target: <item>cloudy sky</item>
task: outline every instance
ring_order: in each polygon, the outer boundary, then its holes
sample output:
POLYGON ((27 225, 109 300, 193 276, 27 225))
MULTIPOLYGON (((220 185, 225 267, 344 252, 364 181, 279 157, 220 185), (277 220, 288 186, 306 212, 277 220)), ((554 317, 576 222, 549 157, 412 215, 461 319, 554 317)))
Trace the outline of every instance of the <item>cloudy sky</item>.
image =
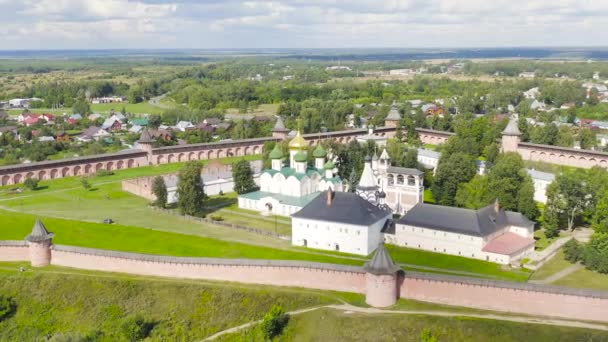
POLYGON ((607 46, 608 0, 310 0, 246 1, 230 0, 0 0, 0 49, 94 49, 117 48, 261 48, 268 47, 311 48, 372 47, 484 47, 521 46, 607 46))

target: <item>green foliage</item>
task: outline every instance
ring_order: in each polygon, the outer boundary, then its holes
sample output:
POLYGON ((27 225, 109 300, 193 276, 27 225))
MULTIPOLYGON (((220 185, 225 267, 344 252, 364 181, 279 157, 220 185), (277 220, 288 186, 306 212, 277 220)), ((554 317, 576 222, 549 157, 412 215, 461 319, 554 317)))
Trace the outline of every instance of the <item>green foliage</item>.
POLYGON ((233 164, 232 170, 232 174, 234 182, 234 191, 238 194, 242 194, 251 192, 256 190, 257 186, 254 181, 253 174, 249 161, 242 159, 233 164))
POLYGON ((421 342, 437 342, 438 340, 437 338, 432 332, 429 328, 424 328, 421 334, 421 342))
POLYGON ((36 190, 38 187, 39 180, 35 178, 27 178, 24 182, 24 186, 27 188, 31 190, 36 190))
POLYGON ((455 204, 462 207, 470 209, 478 209, 488 205, 491 200, 488 187, 488 177, 477 175, 469 182, 460 184, 455 199, 455 204))
POLYGON ((200 162, 188 162, 179 172, 177 188, 178 206, 183 214, 196 216, 202 214, 204 205, 203 204, 206 197, 203 189, 204 185, 201 176, 201 172, 202 166, 200 162))
POLYGON ((442 205, 454 205, 458 187, 462 184, 470 181, 475 175, 477 171, 475 159, 470 155, 460 152, 459 153, 449 154, 445 153, 441 156, 434 179, 434 183, 432 189, 436 202, 442 205))
POLYGON ((168 193, 166 185, 163 176, 158 176, 154 178, 152 185, 152 192, 156 198, 154 205, 159 206, 157 207, 165 208, 167 204, 168 193))
POLYGON ((72 107, 73 114, 74 113, 78 113, 82 115, 86 115, 91 114, 90 104, 89 103, 86 98, 82 97, 79 97, 74 103, 72 107))
POLYGON ((270 340, 280 335, 287 324, 289 320, 289 315, 286 314, 281 306, 274 305, 266 315, 265 315, 261 324, 261 328, 263 332, 265 337, 270 340))
POLYGON ((17 310, 17 306, 14 300, 10 297, 6 295, 0 293, 0 322, 1 322, 6 319, 13 315, 16 311, 17 310))
POLYGON ((575 263, 581 261, 582 257, 583 248, 579 242, 575 239, 571 239, 566 244, 565 243, 563 248, 564 254, 565 259, 571 262, 571 263, 575 263))
POLYGON ((90 190, 92 186, 87 177, 84 176, 80 178, 80 182, 83 188, 88 191, 89 190, 90 190))
POLYGON ((154 323, 147 321, 140 315, 135 315, 127 318, 122 322, 120 329, 122 336, 128 341, 133 341, 133 342, 142 340, 148 337, 154 327, 154 323))
POLYGON ((103 170, 99 170, 96 172, 96 176, 100 177, 104 177, 111 176, 115 174, 112 170, 108 170, 102 169, 103 170))

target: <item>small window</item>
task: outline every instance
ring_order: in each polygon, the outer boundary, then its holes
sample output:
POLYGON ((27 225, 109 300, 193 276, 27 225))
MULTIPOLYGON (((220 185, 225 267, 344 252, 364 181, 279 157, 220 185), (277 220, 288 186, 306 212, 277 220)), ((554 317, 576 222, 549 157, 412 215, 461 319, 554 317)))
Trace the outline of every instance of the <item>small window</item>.
POLYGON ((443 250, 444 254, 446 251, 445 247, 443 250))

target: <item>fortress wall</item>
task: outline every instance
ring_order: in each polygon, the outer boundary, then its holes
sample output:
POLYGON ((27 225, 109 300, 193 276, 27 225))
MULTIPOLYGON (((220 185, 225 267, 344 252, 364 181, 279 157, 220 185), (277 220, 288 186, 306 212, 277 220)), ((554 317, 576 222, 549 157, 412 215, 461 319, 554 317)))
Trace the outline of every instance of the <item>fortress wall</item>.
POLYGON ((590 168, 595 166, 599 166, 604 168, 608 168, 608 153, 604 152, 577 149, 527 143, 518 143, 517 152, 521 155, 524 160, 536 161, 573 167, 584 168, 590 168))
POLYGON ((55 246, 52 252, 52 264, 61 266, 92 270, 177 278, 201 279, 281 286, 288 286, 327 290, 364 293, 365 289, 365 274, 360 267, 355 267, 316 263, 246 259, 180 258, 105 251, 63 246, 55 246))
POLYGON ((10 262, 21 261, 29 261, 30 259, 29 249, 25 241, 0 241, 0 261, 6 261, 10 262))
POLYGON ((152 191, 152 187, 153 177, 141 177, 143 178, 129 179, 121 181, 122 190, 144 198, 151 201, 155 201, 156 197, 152 191))
POLYGON ((588 320, 608 322, 608 292, 595 291, 528 284, 488 281, 437 275, 407 273, 403 279, 400 288, 400 296, 404 298, 435 303, 488 310, 557 317, 581 320, 588 320))

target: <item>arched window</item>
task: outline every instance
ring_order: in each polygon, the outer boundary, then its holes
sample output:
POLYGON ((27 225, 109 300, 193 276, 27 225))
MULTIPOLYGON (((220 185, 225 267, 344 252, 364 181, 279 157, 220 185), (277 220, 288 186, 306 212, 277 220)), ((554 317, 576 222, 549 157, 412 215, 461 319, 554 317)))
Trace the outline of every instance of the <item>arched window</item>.
POLYGON ((390 174, 388 176, 388 185, 394 185, 394 175, 390 174))
POLYGON ((398 175, 397 178, 397 184, 399 184, 403 185, 404 183, 404 176, 402 175, 398 175))
POLYGON ((407 177, 407 181, 409 186, 414 186, 415 184, 415 177, 411 175, 407 177))

